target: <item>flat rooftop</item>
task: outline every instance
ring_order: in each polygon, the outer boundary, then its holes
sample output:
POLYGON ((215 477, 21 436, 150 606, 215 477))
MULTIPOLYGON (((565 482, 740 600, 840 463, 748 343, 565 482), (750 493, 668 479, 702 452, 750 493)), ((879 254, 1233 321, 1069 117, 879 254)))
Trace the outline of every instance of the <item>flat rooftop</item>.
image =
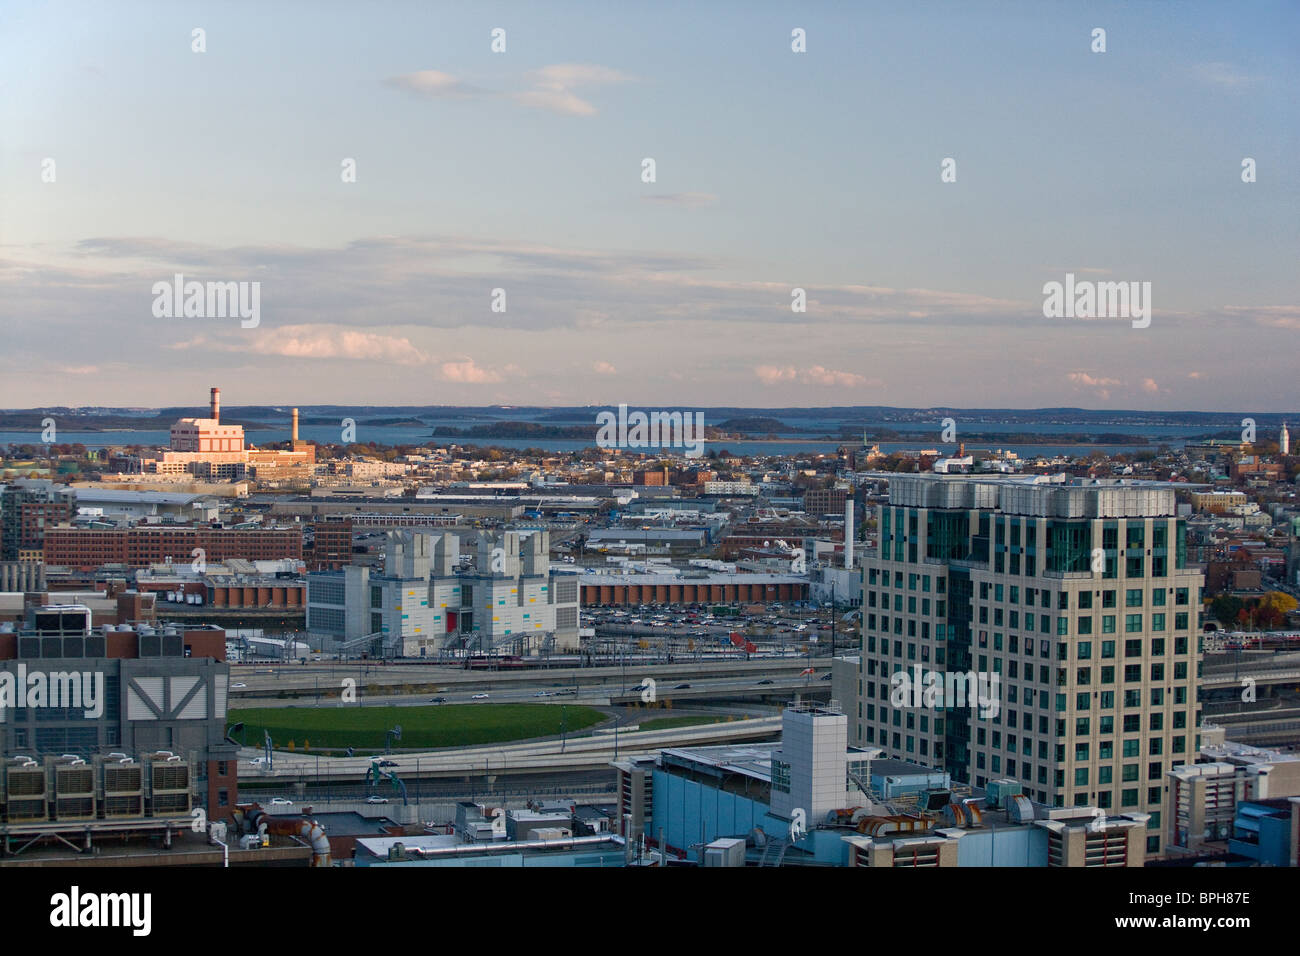
POLYGON ((1130 479, 1078 479, 1063 475, 1008 476, 993 474, 927 474, 893 475, 882 473, 878 476, 889 478, 889 501, 891 505, 923 508, 998 511, 1006 514, 1065 519, 1073 518, 1172 517, 1176 515, 1176 489, 1191 490, 1202 485, 1130 479))
POLYGON ((772 755, 780 750, 781 744, 775 742, 738 745, 723 745, 703 747, 666 749, 660 753, 664 762, 700 771, 710 771, 720 774, 739 774, 770 785, 772 755))

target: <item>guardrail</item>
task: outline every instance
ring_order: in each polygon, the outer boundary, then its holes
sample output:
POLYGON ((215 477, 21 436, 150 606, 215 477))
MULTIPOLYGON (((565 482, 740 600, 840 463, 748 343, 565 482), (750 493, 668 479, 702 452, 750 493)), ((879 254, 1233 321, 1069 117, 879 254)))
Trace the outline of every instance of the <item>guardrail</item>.
POLYGON ((1258 681, 1270 682, 1294 680, 1300 684, 1300 669, 1293 668, 1278 671, 1243 668, 1239 674, 1216 674, 1209 676, 1203 676, 1198 683, 1203 687, 1214 685, 1232 685, 1239 684, 1242 679, 1249 678, 1258 681))
MULTIPOLYGON (((385 756, 397 766, 389 768, 399 775, 437 776, 524 772, 532 770, 561 769, 579 770, 605 767, 612 759, 617 739, 610 735, 538 742, 385 756)), ((651 752, 683 745, 761 739, 781 733, 782 716, 653 731, 622 732, 617 738, 619 756, 651 752)), ((313 777, 324 779, 342 776, 360 777, 371 767, 371 757, 305 757, 301 755, 276 753, 272 769, 241 766, 241 776, 254 780, 313 777)))

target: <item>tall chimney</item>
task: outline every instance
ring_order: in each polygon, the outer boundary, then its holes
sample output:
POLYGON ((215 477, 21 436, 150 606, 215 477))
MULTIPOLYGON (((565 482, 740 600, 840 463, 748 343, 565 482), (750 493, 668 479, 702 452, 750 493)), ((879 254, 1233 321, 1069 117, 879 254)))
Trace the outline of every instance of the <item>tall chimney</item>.
POLYGON ((220 390, 217 386, 210 389, 210 418, 219 423, 220 415, 220 390))
POLYGON ((850 571, 853 567, 854 553, 853 543, 854 539, 854 501, 851 496, 846 499, 845 512, 845 522, 844 539, 845 569, 850 571))
POLYGON ((298 426, 299 420, 299 411, 297 407, 293 407, 291 417, 291 440, 294 445, 298 444, 299 438, 298 426))

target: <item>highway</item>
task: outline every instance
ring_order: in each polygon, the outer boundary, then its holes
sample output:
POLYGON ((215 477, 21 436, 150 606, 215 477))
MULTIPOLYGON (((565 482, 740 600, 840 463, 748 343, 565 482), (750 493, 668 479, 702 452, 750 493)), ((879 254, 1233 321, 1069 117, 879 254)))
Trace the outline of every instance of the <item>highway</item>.
POLYGON ((464 780, 481 775, 490 781, 501 775, 532 773, 565 773, 604 770, 618 753, 621 758, 636 753, 653 754, 664 748, 774 739, 780 735, 782 716, 775 716, 663 730, 612 733, 600 732, 588 737, 456 748, 415 753, 399 753, 381 758, 361 757, 332 757, 276 752, 271 769, 252 763, 261 752, 249 747, 241 752, 239 772, 242 781, 359 781, 375 758, 393 762, 389 768, 401 778, 458 778, 464 780))
POLYGON ((251 688, 232 693, 231 708, 294 707, 428 706, 435 704, 522 703, 568 703, 597 706, 715 700, 739 700, 777 704, 796 696, 828 696, 831 688, 827 672, 806 676, 696 678, 679 680, 673 677, 656 679, 653 689, 638 676, 626 680, 606 679, 577 686, 550 681, 528 683, 525 687, 508 680, 489 680, 476 683, 474 687, 405 694, 391 693, 370 694, 358 686, 356 702, 346 703, 338 697, 323 696, 318 703, 309 693, 301 697, 281 698, 261 695, 251 688))
POLYGON ((586 701, 632 700, 632 691, 646 677, 653 679, 660 697, 684 682, 692 686, 675 696, 702 697, 710 690, 731 694, 747 688, 757 694, 770 693, 773 686, 786 689, 806 686, 810 693, 830 686, 818 681, 829 673, 829 658, 790 657, 675 664, 631 662, 626 665, 555 670, 475 671, 436 665, 369 665, 325 663, 301 665, 239 665, 232 667, 230 693, 232 707, 301 705, 340 697, 348 685, 364 703, 428 703, 433 696, 446 697, 448 702, 469 702, 478 693, 487 693, 492 700, 514 702, 555 698, 586 701), (815 671, 810 680, 800 674, 811 665, 815 671), (759 684, 770 679, 775 685, 759 684))

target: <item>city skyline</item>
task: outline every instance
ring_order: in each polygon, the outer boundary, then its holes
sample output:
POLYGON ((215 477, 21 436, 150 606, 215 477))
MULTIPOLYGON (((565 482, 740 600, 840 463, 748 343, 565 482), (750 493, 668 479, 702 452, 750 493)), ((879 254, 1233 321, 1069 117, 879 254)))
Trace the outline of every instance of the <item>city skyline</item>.
POLYGON ((1300 142, 1286 99, 1300 75, 1285 41, 1298 22, 1294 7, 1262 3, 1249 18, 1212 5, 1048 9, 1027 23, 999 4, 853 11, 659 8, 437 11, 395 4, 370 10, 132 5, 115 10, 16 3, 0 45, 1 121, 12 133, 0 155, 0 318, 8 332, 0 406, 98 405, 108 379, 119 407, 153 407, 205 380, 219 381, 244 404, 524 405, 655 404, 765 408, 859 405, 1150 410, 1300 408, 1291 342, 1300 324, 1294 258, 1299 186, 1282 174, 1300 142), (1067 280, 1151 283, 1151 321, 1044 318, 1044 285, 1067 280), (200 282, 260 282, 261 320, 156 317, 151 288, 178 275, 200 282), (48 58, 67 67, 57 80, 32 81, 48 58), (807 312, 791 312, 793 290, 804 289, 807 312), (792 50, 793 29, 806 30, 806 53, 792 50), (656 159, 656 181, 643 182, 643 159, 656 159), (1257 163, 1257 181, 1242 181, 1243 159, 1257 163), (505 51, 493 53, 493 28, 505 29, 505 51), (1091 50, 1097 27, 1106 30, 1106 52, 1091 50))

